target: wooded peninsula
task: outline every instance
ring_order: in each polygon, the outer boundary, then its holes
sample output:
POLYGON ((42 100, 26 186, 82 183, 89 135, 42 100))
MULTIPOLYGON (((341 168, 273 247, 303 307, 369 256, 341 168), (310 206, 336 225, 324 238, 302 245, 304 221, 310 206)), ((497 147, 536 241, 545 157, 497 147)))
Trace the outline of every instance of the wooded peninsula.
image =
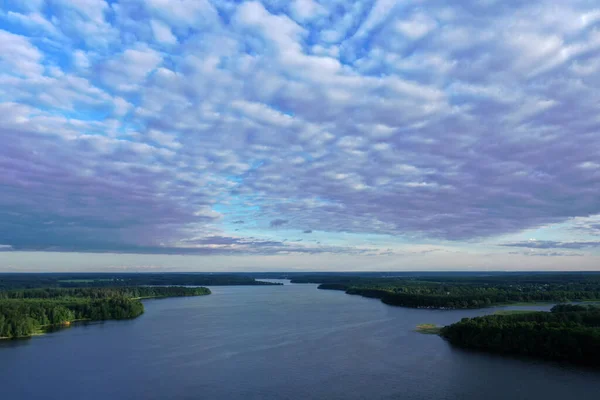
POLYGON ((153 298, 207 295, 211 293, 209 289, 202 287, 191 288, 185 287, 168 286, 164 287, 73 288, 55 288, 0 291, 0 338, 23 338, 42 333, 47 329, 62 325, 68 325, 72 322, 85 320, 90 321, 130 319, 137 317, 144 312, 144 307, 140 299, 147 298, 153 298))
POLYGON ((600 301, 600 274, 552 274, 516 275, 512 274, 485 276, 435 276, 378 278, 354 276, 326 275, 301 276, 292 278, 292 283, 319 283, 319 289, 340 290, 349 294, 381 299, 381 301, 389 305, 418 308, 453 309, 466 309, 481 308, 496 305, 522 303, 556 303, 590 301, 600 301))
POLYGON ((441 328, 440 335, 454 345, 466 348, 504 354, 514 354, 600 367, 600 307, 563 304, 552 307, 551 312, 536 312, 507 315, 491 315, 473 318, 465 318, 454 324, 441 328))

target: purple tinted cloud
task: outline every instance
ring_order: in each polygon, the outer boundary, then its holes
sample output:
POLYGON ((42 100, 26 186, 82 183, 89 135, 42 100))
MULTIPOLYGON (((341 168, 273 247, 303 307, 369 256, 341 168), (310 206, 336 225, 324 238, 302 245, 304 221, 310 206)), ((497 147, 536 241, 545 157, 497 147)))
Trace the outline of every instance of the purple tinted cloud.
POLYGON ((530 241, 510 243, 503 244, 500 246, 513 247, 519 247, 533 249, 584 249, 595 248, 600 247, 600 241, 570 242, 551 241, 543 240, 536 240, 534 241, 530 241))
MULTIPOLYGON (((308 8, 297 2, 246 2, 234 5, 220 1, 173 3, 99 0, 85 4, 80 2, 7 2, 0 13, 0 41, 6 50, 0 56, 0 243, 19 249, 62 249, 71 251, 192 252, 207 254, 246 251, 268 254, 293 246, 280 240, 234 238, 226 232, 226 222, 273 231, 278 228, 334 233, 383 234, 418 240, 473 241, 599 214, 600 168, 600 121, 597 116, 600 99, 600 14, 595 3, 586 0, 517 2, 444 1, 389 3, 321 1, 308 8)), ((566 239, 560 242, 510 243, 503 247, 589 249, 595 246, 566 239)), ((598 224, 582 223, 576 227, 587 234, 598 234, 598 224)), ((297 251, 320 251, 294 245, 297 251)))
POLYGON ((270 221, 269 225, 271 226, 269 227, 280 227, 288 223, 290 221, 283 219, 275 219, 271 221, 270 221))

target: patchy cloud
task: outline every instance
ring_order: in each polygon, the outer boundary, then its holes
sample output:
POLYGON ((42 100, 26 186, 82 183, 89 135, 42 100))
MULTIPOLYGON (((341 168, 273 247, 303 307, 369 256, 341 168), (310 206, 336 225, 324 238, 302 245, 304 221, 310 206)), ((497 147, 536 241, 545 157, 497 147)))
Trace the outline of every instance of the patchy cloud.
POLYGON ((240 245, 268 255, 285 246, 253 242, 252 234, 272 232, 268 241, 284 243, 273 228, 328 234, 319 241, 338 243, 347 235, 380 235, 400 242, 447 241, 463 246, 552 224, 571 223, 574 229, 559 240, 535 245, 516 241, 500 246, 594 250, 590 236, 599 234, 600 151, 600 74, 600 13, 596 4, 587 0, 518 2, 478 1, 406 1, 349 2, 302 0, 290 2, 162 1, 56 1, 4 2, 0 14, 0 80, 0 242, 18 249, 61 249, 70 251, 235 252, 240 245), (232 220, 249 242, 192 243, 193 238, 228 238, 232 220), (180 249, 192 245, 218 249, 180 249))
POLYGON ((290 221, 283 219, 275 219, 271 221, 270 221, 269 225, 271 226, 269 227, 280 227, 288 223, 290 221))
POLYGON ((521 255, 535 257, 580 257, 586 255, 583 253, 570 252, 558 251, 527 251, 525 252, 510 252, 507 254, 514 255, 521 255))
POLYGON ((530 240, 530 241, 510 243, 501 244, 501 246, 510 247, 518 247, 534 249, 585 249, 596 248, 600 247, 600 241, 570 242, 551 241, 541 240, 530 240))

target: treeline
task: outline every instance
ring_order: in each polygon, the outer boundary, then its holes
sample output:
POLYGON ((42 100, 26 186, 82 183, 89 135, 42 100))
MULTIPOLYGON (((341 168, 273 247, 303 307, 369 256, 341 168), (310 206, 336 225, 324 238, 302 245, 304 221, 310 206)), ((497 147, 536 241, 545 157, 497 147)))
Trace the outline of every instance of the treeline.
POLYGON ((134 318, 144 313, 144 308, 139 298, 157 297, 194 296, 211 294, 208 288, 166 287, 118 287, 114 288, 55 288, 0 291, 0 337, 7 338, 28 337, 50 326, 63 325, 78 320, 89 320, 94 321, 101 320, 134 318))
POLYGON ((141 301, 121 297, 119 298, 110 298, 99 300, 82 299, 46 300, 37 299, 9 300, 0 300, 0 337, 8 338, 25 337, 41 332, 44 327, 66 324, 76 320, 100 320, 133 318, 142 314, 144 309, 141 301))
POLYGON ((595 293, 584 293, 560 291, 556 292, 539 291, 525 295, 521 292, 512 292, 494 293, 492 290, 490 293, 456 294, 453 292, 447 292, 447 294, 414 294, 398 292, 388 293, 382 297, 382 301, 387 304, 400 306, 420 308, 463 309, 470 309, 487 307, 500 304, 542 302, 558 302, 595 300, 598 298, 595 293))
POLYGON ((119 297, 133 298, 162 297, 195 296, 210 294, 210 289, 203 287, 195 287, 191 288, 178 286, 164 286, 154 287, 140 286, 138 287, 91 288, 47 288, 0 291, 0 299, 47 299, 71 297, 79 298, 100 299, 119 297))
POLYGON ((58 288, 79 287, 104 287, 127 286, 218 286, 243 285, 278 285, 280 284, 255 280, 253 277, 243 275, 227 274, 168 273, 38 273, 2 273, 0 277, 0 290, 5 290, 52 287, 58 288))
POLYGON ((377 284, 383 282, 393 283, 414 282, 423 282, 442 283, 492 285, 503 284, 517 285, 522 284, 556 284, 563 286, 570 284, 574 284, 579 286, 589 284, 594 285, 600 282, 600 272, 578 272, 526 273, 522 272, 516 273, 485 273, 481 272, 469 273, 443 273, 439 272, 421 273, 414 272, 409 274, 382 276, 383 272, 372 275, 343 273, 330 273, 295 275, 290 276, 292 283, 342 283, 351 284, 358 282, 377 284))
POLYGON ((354 294, 381 299, 386 304, 400 306, 422 308, 460 309, 480 308, 494 305, 516 303, 593 301, 600 300, 600 276, 596 274, 547 274, 549 275, 519 276, 511 275, 487 277, 464 277, 384 278, 370 278, 346 276, 310 276, 293 278, 293 283, 321 283, 319 289, 342 290, 349 294, 354 294))
POLYGON ((559 305, 552 308, 551 312, 534 312, 525 314, 505 315, 494 315, 472 318, 464 318, 459 322, 442 328, 440 334, 451 343, 461 347, 497 353, 523 355, 600 367, 600 308, 591 306, 571 305, 559 305))
MULTIPOLYGON (((350 287, 346 289, 346 294, 357 295, 372 298, 379 298, 384 303, 390 305, 417 308, 456 309, 463 309, 487 307, 494 304, 510 302, 507 297, 482 297, 470 295, 433 294, 419 293, 402 293, 403 288, 398 287, 385 289, 375 288, 350 287)), ((332 289, 337 286, 334 284, 324 284, 319 286, 320 289, 332 289)), ((336 290, 343 290, 341 285, 336 290)))

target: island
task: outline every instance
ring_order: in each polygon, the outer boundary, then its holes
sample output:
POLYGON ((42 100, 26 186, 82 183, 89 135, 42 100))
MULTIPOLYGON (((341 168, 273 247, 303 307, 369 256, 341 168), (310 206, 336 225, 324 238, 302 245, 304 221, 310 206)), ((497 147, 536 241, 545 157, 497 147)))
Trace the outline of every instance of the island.
POLYGON ((137 317, 145 311, 141 299, 187 296, 199 296, 211 294, 210 289, 203 287, 189 287, 167 286, 164 287, 61 288, 27 289, 4 291, 0 291, 0 339, 26 338, 43 333, 56 327, 68 325, 75 321, 92 321, 129 319, 137 317))

